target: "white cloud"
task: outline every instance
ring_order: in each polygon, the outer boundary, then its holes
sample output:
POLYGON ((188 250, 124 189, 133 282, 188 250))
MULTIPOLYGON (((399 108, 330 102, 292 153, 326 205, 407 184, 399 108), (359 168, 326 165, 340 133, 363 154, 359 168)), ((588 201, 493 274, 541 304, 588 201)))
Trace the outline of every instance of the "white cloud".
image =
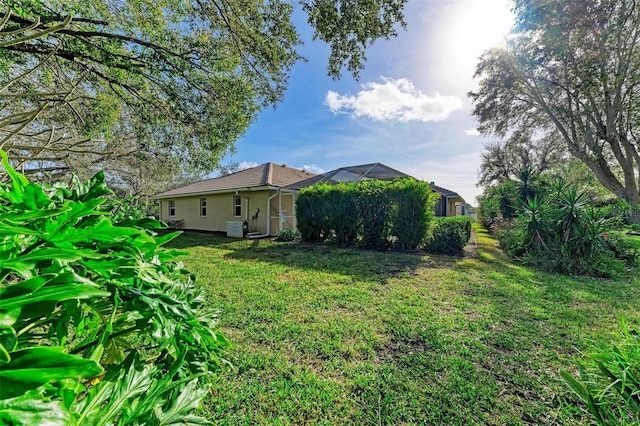
POLYGON ((251 168, 258 166, 258 165, 259 164, 254 161, 243 161, 238 163, 238 171, 239 171, 251 168))
POLYGON ((480 134, 478 130, 474 128, 470 129, 468 129, 464 131, 465 133, 466 134, 470 136, 479 136, 480 134))
POLYGON ((358 117, 367 117, 381 121, 396 120, 404 122, 411 121, 432 122, 444 120, 452 113, 463 108, 463 100, 456 96, 443 96, 437 93, 433 96, 429 96, 416 89, 412 82, 407 79, 390 79, 382 77, 382 83, 373 82, 364 84, 361 90, 355 96, 343 95, 329 90, 324 101, 333 113, 344 112, 349 112, 358 117))
POLYGON ((321 174, 325 172, 326 171, 322 168, 314 164, 310 164, 312 165, 304 165, 303 164, 302 169, 312 173, 319 174, 321 174))

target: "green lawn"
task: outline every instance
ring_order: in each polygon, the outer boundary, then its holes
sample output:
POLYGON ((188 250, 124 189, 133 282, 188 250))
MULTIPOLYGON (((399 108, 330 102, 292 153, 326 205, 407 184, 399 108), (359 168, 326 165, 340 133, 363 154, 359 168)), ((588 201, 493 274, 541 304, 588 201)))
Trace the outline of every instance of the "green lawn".
POLYGON ((625 238, 626 241, 633 247, 637 250, 640 250, 640 236, 637 235, 623 234, 625 238))
POLYGON ((611 280, 566 277, 538 272, 512 264, 496 246, 496 242, 480 230, 477 257, 461 259, 411 254, 358 251, 303 244, 234 240, 208 234, 186 233, 170 244, 192 254, 183 259, 187 267, 198 274, 198 282, 209 290, 209 303, 221 309, 220 329, 234 344, 227 357, 234 365, 218 375, 213 395, 204 409, 215 424, 356 424, 360 425, 441 424, 587 424, 589 420, 570 404, 577 402, 558 377, 561 369, 574 369, 572 360, 594 340, 607 340, 623 315, 637 324, 640 319, 640 274, 633 270, 625 279, 611 280))

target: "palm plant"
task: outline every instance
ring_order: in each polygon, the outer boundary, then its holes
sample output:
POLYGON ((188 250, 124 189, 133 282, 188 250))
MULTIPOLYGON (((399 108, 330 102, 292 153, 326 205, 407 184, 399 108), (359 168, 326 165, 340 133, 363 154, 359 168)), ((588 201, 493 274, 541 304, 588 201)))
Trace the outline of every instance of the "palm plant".
POLYGON ((574 234, 579 231, 581 225, 581 214, 584 209, 592 201, 590 195, 585 191, 579 191, 575 185, 571 187, 560 191, 558 198, 559 213, 558 224, 560 228, 564 231, 563 236, 563 240, 566 244, 574 234))
POLYGON ((536 175, 532 168, 527 167, 520 170, 517 174, 516 178, 519 195, 520 199, 523 203, 527 203, 528 199, 533 197, 536 193, 534 188, 534 184, 536 179, 536 175))
POLYGON ((544 204, 540 197, 534 195, 531 197, 527 197, 522 209, 523 215, 526 221, 526 230, 529 243, 534 247, 541 247, 549 252, 549 248, 545 242, 545 239, 548 229, 544 219, 544 204))

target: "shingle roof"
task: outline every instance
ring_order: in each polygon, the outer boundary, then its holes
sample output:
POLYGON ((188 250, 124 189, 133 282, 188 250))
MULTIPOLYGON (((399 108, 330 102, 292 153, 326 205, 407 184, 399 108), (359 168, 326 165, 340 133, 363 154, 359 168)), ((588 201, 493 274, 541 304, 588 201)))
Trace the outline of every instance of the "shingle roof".
MULTIPOLYGON (((309 178, 289 185, 288 188, 299 189, 308 187, 318 183, 327 183, 334 184, 340 182, 354 182, 362 180, 374 179, 383 180, 391 180, 395 178, 402 178, 411 176, 380 163, 367 164, 340 168, 318 175, 309 178)), ((462 198, 459 194, 451 190, 436 185, 432 182, 429 182, 432 190, 448 198, 462 198)))
POLYGON ((375 179, 382 180, 391 180, 395 178, 411 177, 406 174, 380 163, 371 163, 367 164, 340 168, 288 185, 289 188, 300 189, 313 185, 320 182, 334 184, 340 182, 352 182, 375 179))
POLYGON ((440 193, 442 195, 448 198, 462 198, 458 193, 436 185, 432 182, 430 182, 431 189, 436 192, 440 193))
POLYGON ((174 196, 183 196, 191 194, 205 194, 211 192, 266 186, 283 187, 315 176, 316 174, 269 162, 258 166, 220 177, 200 181, 156 194, 151 198, 164 198, 174 196))

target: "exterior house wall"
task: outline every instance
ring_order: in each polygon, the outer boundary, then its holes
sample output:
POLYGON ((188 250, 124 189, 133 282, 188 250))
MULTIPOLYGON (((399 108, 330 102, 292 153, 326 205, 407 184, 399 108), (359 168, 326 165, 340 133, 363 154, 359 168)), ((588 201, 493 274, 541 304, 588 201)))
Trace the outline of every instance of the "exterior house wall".
POLYGON ((445 216, 445 213, 446 199, 444 196, 440 196, 440 197, 436 202, 434 208, 435 216, 440 217, 445 216))
POLYGON ((457 215, 456 208, 456 203, 457 203, 463 200, 459 198, 449 198, 451 199, 447 199, 448 205, 447 217, 448 216, 455 216, 457 215))
MULTIPOLYGON (((250 231, 258 232, 262 234, 266 233, 267 216, 266 212, 268 196, 275 194, 275 191, 259 190, 261 191, 237 191, 241 199, 241 217, 235 217, 234 200, 235 192, 184 197, 167 198, 161 200, 161 221, 177 221, 182 220, 184 229, 226 232, 226 221, 233 221, 242 222, 246 220, 249 224, 250 231), (201 216, 200 203, 200 198, 206 198, 207 209, 205 217, 201 216), (175 201, 175 216, 169 216, 169 200, 175 201), (256 209, 260 209, 257 219, 252 219, 256 213, 256 209)), ((271 233, 277 232, 277 228, 271 233)))
POLYGON ((435 215, 439 217, 450 216, 457 216, 457 204, 463 201, 461 198, 448 198, 442 195, 435 205, 435 215))

